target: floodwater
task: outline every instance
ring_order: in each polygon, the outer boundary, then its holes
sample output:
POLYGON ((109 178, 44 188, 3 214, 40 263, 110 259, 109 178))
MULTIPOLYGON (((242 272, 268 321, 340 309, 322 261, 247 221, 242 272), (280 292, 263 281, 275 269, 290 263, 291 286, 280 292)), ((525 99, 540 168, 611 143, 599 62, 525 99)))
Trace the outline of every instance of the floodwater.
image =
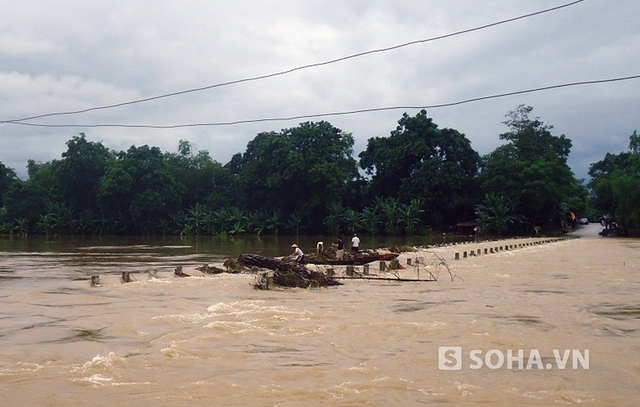
MULTIPOLYGON (((402 254, 400 277, 423 279, 438 275, 437 282, 345 280, 343 285, 326 289, 301 289, 253 290, 254 275, 201 275, 194 266, 205 263, 215 264, 249 249, 267 255, 286 255, 289 239, 276 246, 253 242, 218 244, 172 240, 148 242, 75 239, 47 242, 0 239, 0 406, 312 406, 319 405, 348 406, 489 405, 493 406, 604 405, 636 405, 640 392, 640 240, 598 237, 585 227, 581 238, 533 244, 542 239, 521 239, 497 242, 473 242, 402 254), (174 266, 183 265, 190 278, 175 278, 172 273, 174 266), (122 271, 131 271, 134 281, 125 285, 119 278, 122 271), (90 275, 99 275, 101 286, 90 287, 90 275), (445 259, 448 270, 435 256, 445 259), (156 271, 156 279, 145 271, 156 271)), ((394 274, 380 272, 375 264, 370 273, 393 278, 394 274)))

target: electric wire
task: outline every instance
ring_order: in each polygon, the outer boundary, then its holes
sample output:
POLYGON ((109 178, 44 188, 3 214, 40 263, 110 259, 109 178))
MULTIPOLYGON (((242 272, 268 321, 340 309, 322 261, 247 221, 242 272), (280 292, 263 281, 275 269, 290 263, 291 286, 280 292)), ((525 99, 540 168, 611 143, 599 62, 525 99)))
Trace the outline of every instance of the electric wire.
POLYGON ((470 98, 458 101, 433 104, 399 106, 377 107, 345 111, 298 115, 293 116, 264 118, 219 122, 160 125, 128 124, 44 124, 19 121, 8 121, 4 123, 25 126, 57 128, 73 128, 77 127, 92 128, 102 127, 125 128, 164 129, 170 129, 196 127, 229 126, 253 123, 286 121, 327 117, 343 116, 375 112, 399 110, 432 109, 449 107, 498 98, 570 87, 590 85, 640 79, 640 74, 622 77, 594 80, 587 80, 546 86, 528 89, 470 98))
POLYGON ((576 0, 561 5, 503 20, 475 27, 425 39, 416 40, 392 46, 361 52, 330 60, 304 65, 273 73, 224 82, 165 94, 118 103, 92 107, 78 110, 65 111, 48 113, 11 120, 1 120, 0 124, 9 123, 15 124, 46 117, 81 114, 93 111, 109 109, 143 103, 175 96, 182 95, 248 82, 266 79, 284 75, 306 69, 324 66, 372 54, 381 53, 390 51, 413 45, 426 43, 444 39, 485 29, 505 24, 562 9, 582 2, 585 0, 576 0))

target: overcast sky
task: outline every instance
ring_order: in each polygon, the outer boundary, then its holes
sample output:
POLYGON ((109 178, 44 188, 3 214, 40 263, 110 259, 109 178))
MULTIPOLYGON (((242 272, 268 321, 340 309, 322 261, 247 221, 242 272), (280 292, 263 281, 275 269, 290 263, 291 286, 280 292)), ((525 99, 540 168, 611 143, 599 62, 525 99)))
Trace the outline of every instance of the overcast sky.
MULTIPOLYGON (((508 0, 340 0, 120 1, 114 0, 0 1, 0 120, 4 121, 51 113, 78 110, 119 103, 273 73, 399 44, 441 36, 569 3, 561 0, 518 1, 508 0)), ((372 54, 269 78, 82 114, 47 117, 28 121, 35 124, 81 124, 172 125, 222 122, 326 113, 395 106, 428 106, 515 91, 569 83, 640 75, 640 0, 585 0, 569 7, 477 31, 372 54)), ((521 104, 532 105, 534 115, 574 142, 569 163, 578 178, 586 177, 589 164, 602 159, 607 152, 627 151, 629 134, 640 129, 640 78, 622 81, 562 88, 426 110, 436 124, 463 132, 480 154, 486 154, 502 143, 497 136, 506 131, 504 114, 521 104)), ((405 109, 342 116, 232 125, 160 129, 108 127, 50 128, 0 123, 0 161, 25 178, 27 159, 45 162, 60 158, 68 140, 79 133, 116 151, 147 144, 175 153, 180 139, 189 140, 197 150, 207 150, 214 159, 225 164, 260 132, 294 127, 304 120, 325 120, 355 137, 355 155, 365 149, 369 137, 390 135, 405 109)), ((406 112, 415 116, 418 108, 406 112)))

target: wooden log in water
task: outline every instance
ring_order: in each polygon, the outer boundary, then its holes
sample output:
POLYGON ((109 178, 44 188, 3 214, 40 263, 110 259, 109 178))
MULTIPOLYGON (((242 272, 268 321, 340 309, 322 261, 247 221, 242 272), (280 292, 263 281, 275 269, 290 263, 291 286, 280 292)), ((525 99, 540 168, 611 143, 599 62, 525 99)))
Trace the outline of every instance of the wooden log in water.
POLYGON ((174 275, 177 277, 190 277, 190 275, 183 272, 183 270, 182 266, 177 266, 174 271, 174 275))
POLYGON ((219 274, 224 273, 227 271, 223 269, 215 266, 211 266, 207 264, 205 264, 202 266, 196 267, 196 270, 200 271, 205 274, 219 274))
POLYGON ((268 269, 274 271, 272 282, 277 285, 285 287, 296 287, 300 288, 319 287, 341 285, 341 283, 333 278, 325 274, 307 269, 304 265, 296 262, 288 262, 280 259, 253 254, 242 254, 238 259, 239 263, 249 267, 258 267, 268 269))

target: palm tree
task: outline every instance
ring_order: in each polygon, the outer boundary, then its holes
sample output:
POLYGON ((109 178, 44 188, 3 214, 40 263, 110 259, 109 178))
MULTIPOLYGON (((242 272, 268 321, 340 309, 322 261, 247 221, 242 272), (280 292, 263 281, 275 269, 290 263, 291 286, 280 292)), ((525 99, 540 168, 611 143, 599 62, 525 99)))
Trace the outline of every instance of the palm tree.
POLYGON ((507 231, 512 224, 523 221, 523 216, 519 214, 515 214, 511 201, 505 196, 498 196, 492 193, 486 194, 483 203, 476 206, 475 210, 480 224, 485 226, 489 230, 500 236, 507 231))
POLYGON ((484 207, 484 205, 478 204, 475 208, 475 212, 477 217, 475 222, 478 224, 479 232, 483 234, 490 230, 491 221, 491 217, 484 207))
POLYGON ((203 233, 205 224, 204 219, 206 215, 206 210, 205 206, 199 203, 197 203, 188 210, 187 217, 187 221, 190 225, 190 229, 197 235, 202 235, 203 233))
POLYGON ((405 228, 405 233, 409 235, 415 235, 419 231, 419 227, 421 220, 421 214, 425 211, 421 209, 422 205, 422 201, 418 199, 412 199, 409 204, 404 204, 400 205, 399 212, 400 217, 398 219, 398 224, 404 224, 405 228))
POLYGON ((58 234, 61 235, 63 234, 63 229, 69 227, 71 234, 73 234, 73 226, 76 221, 71 209, 66 205, 59 203, 53 203, 51 207, 50 211, 53 216, 54 229, 57 229, 58 234))
POLYGON ((299 236, 300 226, 304 218, 304 216, 301 212, 297 211, 295 211, 295 212, 291 214, 287 220, 287 224, 286 225, 288 230, 295 233, 296 237, 298 234, 299 236))
POLYGON ((229 210, 226 208, 222 208, 213 212, 214 222, 216 231, 221 234, 225 234, 231 229, 231 225, 229 220, 230 218, 229 210))
POLYGON ((202 231, 203 235, 211 235, 216 234, 215 225, 215 217, 212 211, 208 210, 204 213, 204 215, 202 219, 202 231))
POLYGON ((21 236, 27 236, 28 232, 28 222, 27 218, 20 218, 14 220, 13 232, 21 236))
POLYGON ((277 236, 279 232, 279 227, 283 225, 283 223, 281 220, 281 213, 278 211, 273 211, 270 216, 266 220, 266 228, 269 230, 273 231, 273 233, 277 236))
POLYGON ((397 199, 390 197, 385 199, 378 197, 376 199, 376 205, 381 221, 385 234, 396 235, 397 233, 397 223, 398 217, 399 207, 397 199))
POLYGON ((248 218, 245 216, 244 211, 242 211, 236 207, 233 207, 229 212, 229 221, 232 227, 228 231, 229 234, 240 234, 246 232, 246 227, 248 218))
POLYGON ((352 209, 348 209, 345 213, 344 218, 345 223, 348 230, 352 233, 356 233, 360 227, 361 218, 359 213, 352 209))
POLYGON ((380 220, 379 214, 376 207, 365 207, 360 214, 361 226, 364 230, 366 234, 370 235, 374 235, 378 232, 378 228, 380 220))
POLYGON ((43 214, 39 216, 39 220, 37 221, 36 226, 43 230, 46 236, 48 236, 50 232, 50 231, 54 229, 54 222, 53 215, 50 213, 46 213, 48 214, 43 214))
POLYGON ((328 214, 325 219, 324 224, 332 235, 337 235, 341 224, 344 218, 344 210, 342 206, 339 202, 333 201, 327 206, 328 214))
POLYGON ((171 221, 165 218, 163 218, 158 221, 158 226, 163 236, 166 236, 167 232, 170 232, 171 228, 171 221))
POLYGON ((178 211, 173 213, 169 215, 170 223, 170 231, 173 233, 177 233, 182 234, 186 221, 186 216, 183 210, 178 211))

